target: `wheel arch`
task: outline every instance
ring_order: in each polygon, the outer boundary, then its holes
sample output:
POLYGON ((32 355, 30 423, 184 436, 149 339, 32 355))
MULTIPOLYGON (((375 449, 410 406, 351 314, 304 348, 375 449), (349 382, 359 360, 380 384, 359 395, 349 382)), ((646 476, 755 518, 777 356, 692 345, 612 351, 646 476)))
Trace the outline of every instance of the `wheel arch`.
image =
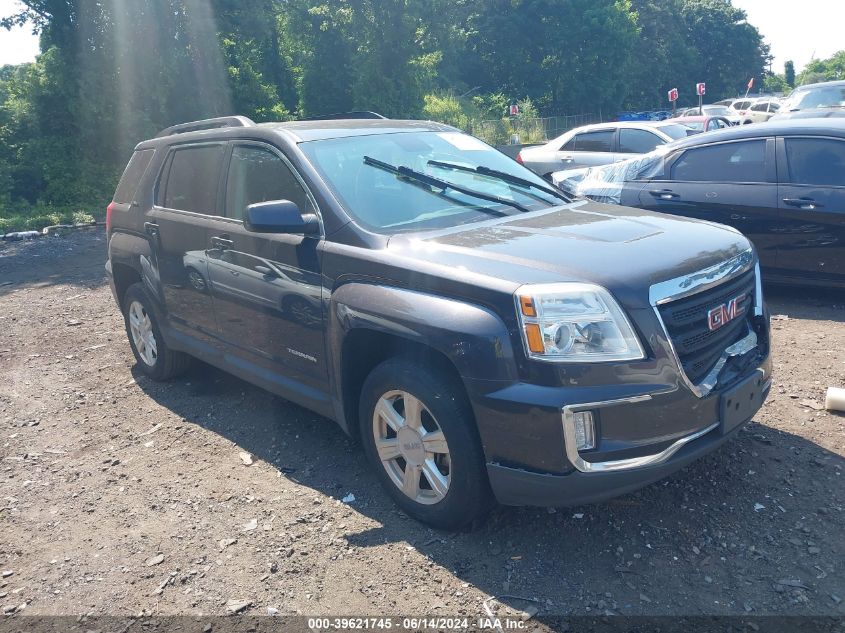
POLYGON ((466 390, 457 368, 446 355, 430 346, 391 333, 365 328, 357 328, 350 331, 344 339, 340 355, 341 362, 343 418, 342 424, 350 434, 355 434, 359 424, 358 413, 362 388, 365 381, 371 372, 380 364, 390 359, 402 357, 430 368, 444 375, 459 386, 466 395, 466 390))
POLYGON ((143 282, 160 306, 164 304, 160 292, 159 276, 156 259, 147 240, 135 234, 119 231, 115 231, 109 239, 108 250, 109 261, 111 265, 111 272, 115 288, 115 297, 122 310, 125 291, 134 283, 143 282))
POLYGON ((493 380, 516 380, 517 369, 507 327, 499 317, 484 307, 445 297, 405 289, 365 283, 350 283, 334 292, 331 298, 328 329, 329 347, 333 351, 330 366, 332 375, 335 418, 346 431, 352 433, 357 429, 360 392, 364 381, 374 367, 388 358, 404 356, 417 360, 444 372, 459 383, 466 394, 465 378, 479 378, 493 380))
POLYGON ((135 283, 143 282, 140 272, 134 267, 126 263, 120 262, 112 262, 112 274, 114 282, 116 299, 121 309, 123 309, 124 298, 129 287, 135 283))

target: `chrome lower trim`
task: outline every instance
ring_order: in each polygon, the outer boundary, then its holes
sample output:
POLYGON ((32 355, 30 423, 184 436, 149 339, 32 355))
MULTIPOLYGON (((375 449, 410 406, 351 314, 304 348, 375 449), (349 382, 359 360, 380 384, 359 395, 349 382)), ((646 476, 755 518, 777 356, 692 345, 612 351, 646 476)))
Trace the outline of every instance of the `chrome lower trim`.
POLYGON ((649 297, 653 309, 685 385, 699 398, 707 396, 717 384, 719 374, 730 357, 743 354, 751 350, 757 343, 757 336, 752 330, 742 339, 727 348, 711 370, 699 384, 693 383, 686 374, 674 344, 660 313, 659 306, 672 301, 687 297, 712 288, 744 273, 754 267, 755 279, 754 316, 763 315, 763 298, 759 263, 754 261, 754 254, 751 248, 723 263, 686 276, 680 277, 655 284, 650 288, 649 297), (753 344, 749 344, 753 336, 753 344))
POLYGON ((583 459, 577 449, 577 443, 575 431, 574 413, 581 411, 635 403, 651 400, 653 396, 647 395, 609 401, 571 405, 563 406, 562 417, 566 454, 568 459, 578 471, 588 473, 623 471, 661 464, 667 460, 686 444, 705 435, 718 427, 721 423, 717 422, 701 430, 677 440, 661 452, 643 456, 619 460, 600 462, 590 462, 583 459))

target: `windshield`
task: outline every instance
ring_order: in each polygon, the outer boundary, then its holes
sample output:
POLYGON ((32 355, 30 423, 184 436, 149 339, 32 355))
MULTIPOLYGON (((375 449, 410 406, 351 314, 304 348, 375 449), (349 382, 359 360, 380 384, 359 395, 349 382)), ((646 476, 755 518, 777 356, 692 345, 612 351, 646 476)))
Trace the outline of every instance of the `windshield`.
POLYGON ((783 111, 792 111, 804 109, 830 107, 845 106, 845 85, 840 85, 836 86, 826 86, 805 90, 796 90, 789 96, 781 108, 783 111))
POLYGON ((614 204, 621 204, 621 194, 626 182, 641 180, 648 180, 661 177, 663 173, 665 155, 673 149, 673 143, 659 147, 647 154, 615 163, 583 170, 573 170, 569 172, 561 172, 561 175, 570 174, 569 178, 561 178, 560 184, 564 189, 579 197, 587 197, 596 201, 614 204))
POLYGON ((682 124, 672 124, 659 127, 660 130, 674 140, 686 138, 688 135, 689 124, 686 123, 682 124))
POLYGON ((304 142, 299 146, 349 213, 363 226, 377 232, 390 233, 441 228, 555 206, 564 202, 547 191, 550 184, 477 138, 457 132, 409 132, 348 137, 304 142), (504 173, 499 175, 470 172, 479 166, 504 173), (523 184, 507 180, 508 175, 527 181, 523 184), (451 169, 446 163, 460 166, 467 169, 451 169), (397 173, 394 168, 404 168, 405 174, 397 173), (453 185, 444 189, 438 182, 453 185))
POLYGON ((703 112, 708 115, 713 116, 724 116, 732 114, 728 107, 720 105, 711 105, 709 106, 703 106, 703 112))

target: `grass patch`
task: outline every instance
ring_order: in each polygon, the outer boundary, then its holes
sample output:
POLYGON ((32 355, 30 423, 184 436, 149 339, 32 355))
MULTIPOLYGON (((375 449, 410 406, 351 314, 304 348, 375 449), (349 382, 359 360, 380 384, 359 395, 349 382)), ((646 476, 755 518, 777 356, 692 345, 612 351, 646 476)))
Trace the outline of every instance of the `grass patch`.
POLYGON ((104 211, 90 211, 99 208, 93 205, 89 206, 80 205, 71 207, 34 207, 27 209, 15 211, 0 209, 0 234, 19 231, 40 230, 47 226, 59 224, 83 224, 104 220, 105 215, 104 211))

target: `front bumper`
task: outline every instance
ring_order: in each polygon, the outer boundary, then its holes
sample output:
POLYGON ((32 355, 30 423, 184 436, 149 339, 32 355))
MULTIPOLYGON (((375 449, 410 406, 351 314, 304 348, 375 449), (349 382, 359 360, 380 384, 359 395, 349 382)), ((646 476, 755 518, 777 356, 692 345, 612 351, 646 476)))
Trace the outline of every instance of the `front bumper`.
POLYGON ((767 397, 771 384, 768 317, 762 298, 758 272, 749 278, 749 271, 756 266, 753 251, 747 250, 731 259, 697 273, 652 285, 648 298, 653 310, 628 310, 653 353, 644 361, 561 367, 543 384, 531 382, 496 386, 484 381, 465 381, 476 416, 492 488, 501 503, 512 505, 570 505, 598 501, 628 492, 659 479, 719 446, 758 411, 767 397), (735 292, 754 297, 751 305, 745 304, 745 333, 736 330, 729 337, 742 336, 725 347, 706 375, 696 374, 696 383, 687 377, 685 362, 705 348, 696 329, 714 305, 723 306, 722 294, 735 292), (577 450, 576 421, 587 410, 591 417, 594 446, 582 451, 577 450), (676 329, 679 317, 684 355, 680 357, 661 315, 662 306, 669 303, 676 312, 668 312, 676 329), (695 340, 698 347, 690 347, 688 340, 695 340))
POLYGON ((574 471, 566 475, 543 474, 489 463, 487 469, 491 486, 499 503, 506 505, 523 506, 572 506, 603 501, 635 490, 666 477, 716 449, 736 434, 744 422, 728 433, 721 433, 718 424, 702 435, 684 444, 666 460, 652 465, 608 472, 588 472, 574 471))
POLYGON ((765 400, 771 387, 771 362, 768 355, 757 369, 725 389, 717 389, 701 399, 681 387, 669 390, 659 389, 650 393, 630 393, 630 387, 603 388, 601 401, 581 397, 581 403, 550 410, 543 407, 542 400, 559 398, 560 390, 538 392, 536 388, 507 390, 509 397, 505 410, 522 412, 524 424, 517 426, 513 416, 488 416, 479 429, 488 459, 487 470, 492 489, 498 501, 507 505, 568 506, 601 501, 626 493, 663 478, 720 446, 750 420, 765 400), (746 381, 754 381, 758 386, 760 398, 744 410, 743 422, 726 428, 720 417, 724 414, 723 397, 727 390, 746 381), (595 415, 597 436, 601 438, 597 449, 578 453, 570 413, 590 409, 595 415), (673 433, 656 436, 657 429, 667 430, 667 424, 672 427, 673 433), (516 434, 508 436, 501 434, 506 423, 516 434))

